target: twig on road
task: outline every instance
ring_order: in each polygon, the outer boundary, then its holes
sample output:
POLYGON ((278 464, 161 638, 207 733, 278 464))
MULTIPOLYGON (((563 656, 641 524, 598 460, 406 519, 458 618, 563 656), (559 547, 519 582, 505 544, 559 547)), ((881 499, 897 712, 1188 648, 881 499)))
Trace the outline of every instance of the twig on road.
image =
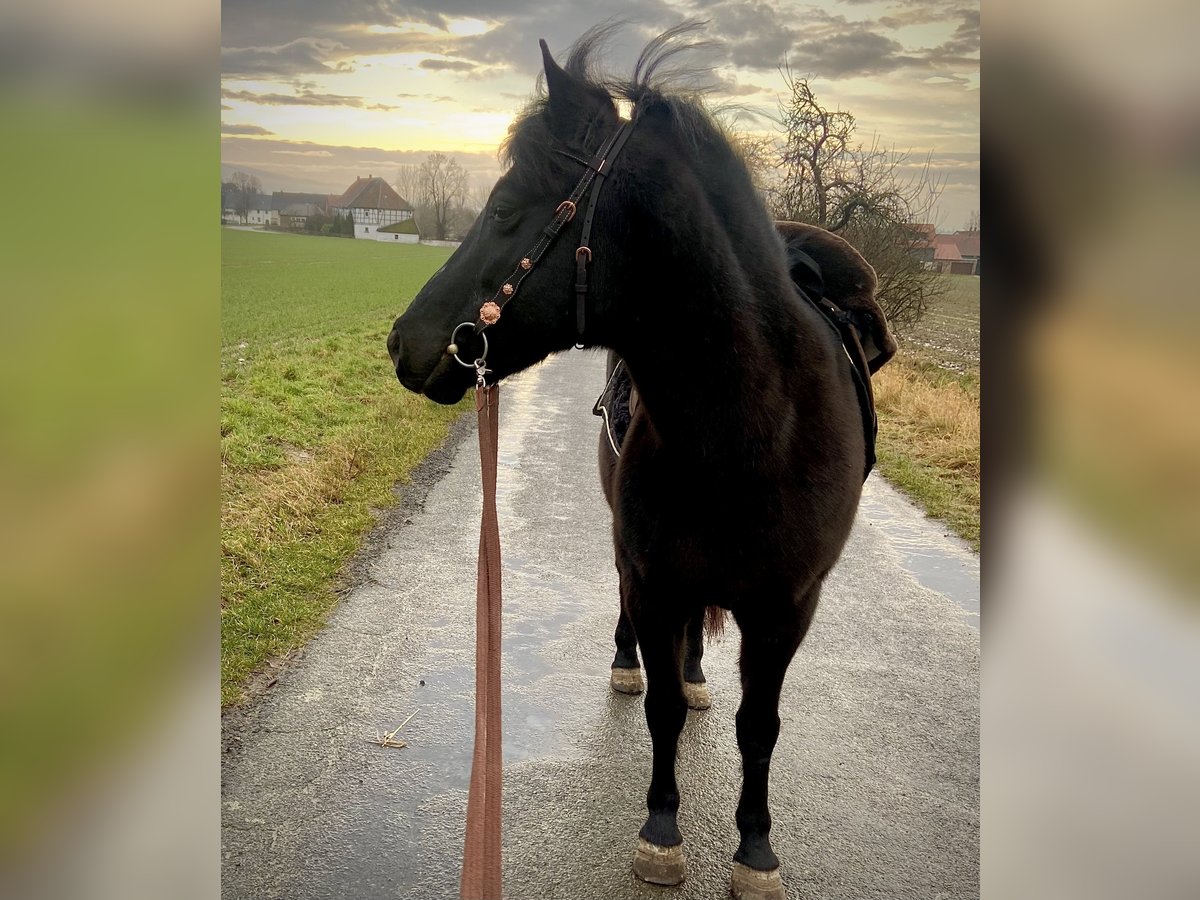
POLYGON ((367 739, 368 743, 376 744, 382 747, 387 747, 399 749, 407 747, 407 742, 403 740, 397 740, 395 736, 416 714, 419 710, 419 707, 403 721, 398 727, 391 731, 384 733, 380 731, 374 739, 367 739))

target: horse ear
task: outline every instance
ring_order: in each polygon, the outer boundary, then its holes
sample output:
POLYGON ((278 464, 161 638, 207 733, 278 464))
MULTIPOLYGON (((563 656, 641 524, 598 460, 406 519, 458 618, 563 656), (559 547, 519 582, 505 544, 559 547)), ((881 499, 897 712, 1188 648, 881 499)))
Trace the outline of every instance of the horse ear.
POLYGON ((555 103, 557 97, 566 100, 566 95, 571 92, 572 80, 566 71, 560 67, 554 59, 544 39, 539 39, 539 45, 542 53, 548 96, 551 104, 555 103))
POLYGON ((559 66, 550 52, 545 39, 538 41, 542 52, 548 99, 547 106, 552 126, 566 138, 575 133, 585 131, 593 120, 608 111, 616 119, 616 111, 607 92, 585 83, 559 66))

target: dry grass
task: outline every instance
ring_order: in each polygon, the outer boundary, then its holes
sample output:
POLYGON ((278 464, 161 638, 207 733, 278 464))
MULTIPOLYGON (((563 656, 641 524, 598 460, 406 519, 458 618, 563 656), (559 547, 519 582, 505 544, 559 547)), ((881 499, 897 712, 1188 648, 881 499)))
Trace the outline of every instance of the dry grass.
POLYGON ((957 376, 915 356, 902 353, 873 378, 880 425, 878 443, 879 469, 884 476, 923 504, 928 515, 943 520, 978 550, 980 531, 979 519, 980 471, 979 379, 975 374, 957 376))

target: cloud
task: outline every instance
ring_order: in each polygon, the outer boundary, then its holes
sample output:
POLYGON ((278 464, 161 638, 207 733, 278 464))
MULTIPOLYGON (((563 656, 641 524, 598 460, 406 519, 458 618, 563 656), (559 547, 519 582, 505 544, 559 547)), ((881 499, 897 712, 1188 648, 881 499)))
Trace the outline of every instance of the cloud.
POLYGON ((285 77, 306 74, 333 74, 353 71, 353 66, 343 60, 353 55, 349 47, 337 41, 315 38, 300 38, 285 44, 274 46, 228 47, 222 49, 221 58, 222 74, 232 77, 285 77))
POLYGON ((333 94, 319 93, 303 88, 297 94, 267 93, 258 93, 247 90, 239 90, 223 89, 222 96, 227 99, 262 105, 291 106, 321 106, 358 108, 374 110, 392 111, 399 107, 379 103, 369 103, 362 97, 333 94))
POLYGON ((423 60, 418 64, 420 68, 437 71, 474 71, 481 67, 476 63, 465 60, 457 60, 428 58, 423 60))
POLYGON ((794 44, 788 61, 795 69, 834 79, 884 73, 918 62, 916 58, 902 54, 903 46, 898 42, 865 29, 794 44))
POLYGON ((937 0, 908 0, 878 19, 850 19, 817 6, 805 7, 802 12, 778 3, 719 0, 706 6, 704 14, 713 20, 709 30, 725 45, 729 61, 740 68, 757 71, 775 70, 785 59, 794 72, 833 80, 885 74, 906 69, 952 69, 977 68, 979 10, 960 3, 948 6, 937 0), (912 25, 957 21, 959 25, 949 40, 933 48, 909 47, 887 33, 912 25))
POLYGON ((269 152, 280 155, 289 155, 305 157, 324 158, 332 158, 334 154, 327 150, 302 150, 276 149, 269 152))
POLYGON ((245 124, 226 124, 222 123, 221 130, 223 134, 234 135, 258 135, 263 136, 275 134, 275 133, 259 125, 245 124))
POLYGON ((765 92, 769 92, 774 89, 751 84, 738 82, 736 79, 719 76, 714 76, 713 85, 717 93, 726 96, 746 96, 765 92))
POLYGON ((923 52, 924 57, 932 63, 946 65, 961 65, 973 63, 977 64, 980 47, 980 14, 978 10, 960 10, 962 19, 951 38, 939 46, 923 52))
MULTIPOLYGON (((889 10, 889 14, 880 17, 877 21, 879 25, 889 29, 898 29, 909 26, 927 24, 945 21, 952 21, 973 10, 967 5, 949 6, 939 2, 917 2, 902 10, 889 10)), ((977 17, 978 10, 974 10, 977 17)))

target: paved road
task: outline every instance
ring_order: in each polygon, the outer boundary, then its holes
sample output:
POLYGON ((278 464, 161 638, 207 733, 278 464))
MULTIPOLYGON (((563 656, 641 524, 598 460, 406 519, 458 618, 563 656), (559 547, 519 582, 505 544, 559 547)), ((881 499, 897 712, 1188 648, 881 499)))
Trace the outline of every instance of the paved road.
MULTIPOLYGON (((477 446, 471 434, 451 451, 431 487, 384 536, 362 582, 336 611, 326 629, 251 711, 227 719, 223 796, 223 877, 225 898, 456 898, 472 731, 474 570, 479 509, 477 446), (367 742, 415 712, 400 751, 367 742)), ((736 628, 705 655, 713 710, 688 715, 678 767, 689 878, 677 889, 639 884, 629 868, 649 777, 650 753, 641 700, 611 693, 607 684, 618 591, 610 547, 610 519, 594 473, 597 424, 589 409, 603 381, 602 356, 572 352, 505 384, 502 400, 499 511, 504 554, 505 893, 513 898, 726 898, 740 770, 732 724, 738 697, 736 628)), ((978 699, 977 560, 873 477, 846 554, 828 581, 814 625, 788 675, 781 711, 783 726, 772 772, 773 838, 790 896, 814 898, 965 898, 978 896, 978 699)))

